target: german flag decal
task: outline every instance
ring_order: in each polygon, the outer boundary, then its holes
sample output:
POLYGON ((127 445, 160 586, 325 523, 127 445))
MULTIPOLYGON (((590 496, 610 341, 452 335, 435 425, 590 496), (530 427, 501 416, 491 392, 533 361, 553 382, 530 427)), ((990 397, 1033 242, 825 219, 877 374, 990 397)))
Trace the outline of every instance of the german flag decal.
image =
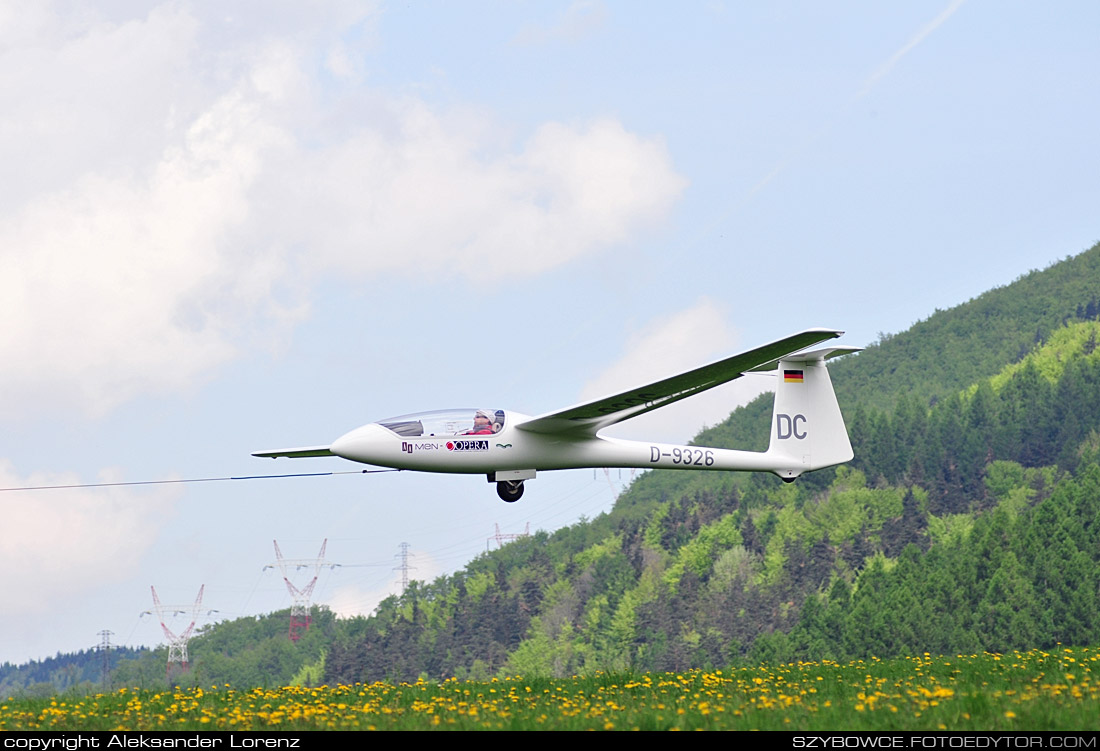
POLYGON ((784 370, 783 373, 784 383, 803 383, 803 370, 784 370))

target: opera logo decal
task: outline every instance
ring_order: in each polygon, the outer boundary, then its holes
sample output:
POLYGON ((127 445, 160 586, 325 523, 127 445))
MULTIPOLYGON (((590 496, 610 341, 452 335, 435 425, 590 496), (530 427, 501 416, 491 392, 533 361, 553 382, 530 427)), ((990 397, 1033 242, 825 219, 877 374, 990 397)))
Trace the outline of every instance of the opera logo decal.
POLYGON ((489 440, 459 440, 457 441, 447 441, 446 446, 448 451, 489 451, 489 440))

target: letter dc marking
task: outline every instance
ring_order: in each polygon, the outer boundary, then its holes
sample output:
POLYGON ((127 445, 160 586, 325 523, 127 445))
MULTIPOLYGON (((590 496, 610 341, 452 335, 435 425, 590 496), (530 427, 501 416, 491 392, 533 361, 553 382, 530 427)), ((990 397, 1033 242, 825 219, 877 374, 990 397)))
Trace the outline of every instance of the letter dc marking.
POLYGON ((800 414, 793 415, 793 419, 790 415, 780 413, 776 415, 777 438, 781 440, 789 439, 791 437, 801 440, 806 438, 808 434, 806 430, 799 430, 799 423, 806 424, 807 420, 805 416, 800 414))

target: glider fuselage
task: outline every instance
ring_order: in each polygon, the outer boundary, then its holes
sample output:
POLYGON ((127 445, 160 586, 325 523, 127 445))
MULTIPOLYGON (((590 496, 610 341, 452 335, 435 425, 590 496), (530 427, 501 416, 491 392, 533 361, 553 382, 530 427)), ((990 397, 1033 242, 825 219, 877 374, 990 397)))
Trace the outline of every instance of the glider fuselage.
MULTIPOLYGON (((777 458, 764 453, 624 440, 600 436, 543 434, 524 431, 521 426, 530 417, 515 412, 499 410, 505 416, 504 425, 496 432, 478 434, 465 431, 434 432, 426 431, 426 435, 401 435, 385 427, 388 421, 364 425, 337 439, 329 448, 332 454, 353 461, 378 466, 428 472, 486 474, 511 470, 551 470, 598 467, 765 471, 804 469, 802 463, 786 459, 783 467, 777 466, 777 458)), ((458 411, 424 414, 453 414, 458 411)), ((471 416, 475 410, 465 410, 471 416)))

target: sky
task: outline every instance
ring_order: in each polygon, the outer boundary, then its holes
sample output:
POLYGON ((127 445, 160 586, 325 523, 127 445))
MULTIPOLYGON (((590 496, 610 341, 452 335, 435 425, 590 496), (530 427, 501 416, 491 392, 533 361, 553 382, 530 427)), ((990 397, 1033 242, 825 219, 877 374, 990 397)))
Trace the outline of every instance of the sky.
MULTIPOLYGON (((903 3, 369 2, 73 2, 0 3, 0 334, 0 488, 362 469, 337 458, 265 460, 249 456, 261 449, 323 445, 363 423, 431 408, 488 407, 538 414, 660 378, 814 326, 844 329, 843 343, 860 347, 1100 241, 1099 4, 934 0, 903 3)), ((0 492, 0 660, 16 663, 97 646, 105 628, 116 646, 163 644, 149 586, 167 606, 190 605, 204 585, 200 625, 290 607, 271 541, 290 559, 311 559, 328 543, 314 598, 344 616, 367 612, 400 589, 399 546, 408 543, 409 578, 428 579, 457 570, 492 544, 493 534, 555 529, 607 511, 632 476, 627 470, 541 473, 517 504, 503 504, 483 477, 405 473, 0 492)), ((613 428, 609 435, 683 442, 769 387, 768 378, 752 376, 613 428)), ((313 572, 295 568, 291 580, 303 587, 313 572)))

